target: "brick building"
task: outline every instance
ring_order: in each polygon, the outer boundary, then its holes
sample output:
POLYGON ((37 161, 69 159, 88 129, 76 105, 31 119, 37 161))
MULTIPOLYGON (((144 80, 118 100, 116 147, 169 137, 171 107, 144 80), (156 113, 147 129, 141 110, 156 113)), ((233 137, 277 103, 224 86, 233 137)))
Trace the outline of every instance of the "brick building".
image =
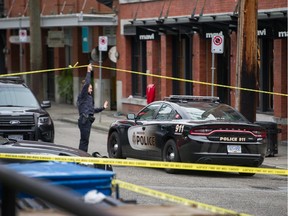
MULTIPOLYGON (((42 59, 43 64, 42 69, 66 68, 70 65, 75 65, 78 61, 78 65, 87 65, 91 59, 91 51, 97 47, 99 35, 107 35, 109 38, 109 48, 116 45, 115 31, 117 24, 117 18, 110 8, 94 0, 40 0, 41 13, 40 18, 42 45, 42 59)), ((30 71, 30 39, 29 0, 0 0, 0 4, 2 9, 0 23, 0 32, 1 36, 0 45, 3 51, 0 56, 1 73, 10 73, 30 71), (20 29, 26 33, 27 37, 27 42, 19 43, 18 37, 20 29)), ((60 70, 42 74, 42 82, 43 89, 33 89, 40 101, 38 92, 44 91, 44 99, 47 99, 58 102, 66 102, 66 98, 60 96, 61 87, 58 81, 60 76, 66 73, 64 70, 60 70)), ((82 80, 86 73, 86 67, 73 70, 73 78, 70 91, 73 92, 72 100, 75 104, 82 80)), ((105 98, 110 98, 110 78, 115 80, 115 75, 107 75, 103 72, 103 78, 105 98)), ((27 83, 32 85, 31 75, 23 75, 27 83)), ((99 81, 95 80, 95 86, 99 85, 99 81)), ((96 54, 95 59, 100 58, 96 54)), ((99 95, 95 96, 99 101, 99 95)), ((99 75, 95 72, 94 77, 99 75)))
MULTIPOLYGON (((119 21, 117 33, 117 48, 121 54, 116 67, 146 73, 147 77, 134 74, 117 73, 117 86, 121 86, 119 95, 117 99, 117 105, 126 112, 137 110, 140 106, 145 104, 146 86, 152 83, 156 85, 156 100, 172 94, 211 95, 211 85, 203 84, 198 82, 212 83, 211 66, 212 68, 211 39, 214 34, 225 36, 224 53, 215 55, 215 72, 214 83, 226 86, 236 86, 236 57, 237 45, 238 1, 222 0, 206 1, 174 0, 158 1, 138 1, 120 0, 118 17, 119 21), (175 79, 158 78, 158 76, 177 78, 175 79), (157 76, 149 76, 151 73, 157 76), (190 79, 197 82, 189 82, 190 79), (132 100, 129 95, 133 96, 132 100)), ((261 90, 286 94, 286 96, 258 93, 257 110, 263 112, 273 113, 276 120, 282 128, 281 139, 287 141, 287 32, 287 4, 285 0, 271 2, 264 0, 258 2, 258 81, 261 90)), ((216 95, 223 101, 235 107, 235 89, 231 88, 217 87, 213 89, 216 95)))
MULTIPOLYGON (((137 110, 147 104, 146 97, 146 89, 148 84, 154 84, 156 89, 156 101, 170 94, 211 95, 212 68, 211 40, 214 35, 223 36, 224 40, 223 54, 214 55, 215 72, 214 83, 226 87, 214 87, 213 92, 224 102, 235 106, 235 89, 228 86, 236 86, 236 62, 237 46, 238 0, 215 0, 211 1, 201 0, 194 1, 190 0, 82 0, 41 0, 42 11, 41 22, 44 61, 43 68, 60 68, 77 63, 84 66, 91 58, 90 50, 98 46, 98 36, 103 35, 109 35, 109 48, 116 46, 118 51, 111 52, 118 62, 114 62, 107 58, 103 58, 102 85, 99 80, 100 71, 97 67, 94 73, 96 105, 100 105, 100 94, 109 100, 112 108, 125 113, 137 110), (64 40, 61 46, 49 43, 50 36, 60 31, 64 36, 64 40), (88 43, 85 50, 85 31, 87 35, 88 43)), ((257 111, 272 114, 282 131, 279 139, 287 141, 287 0, 281 0, 273 1, 267 0, 258 1, 258 77, 259 89, 268 92, 281 93, 285 96, 263 93, 258 93, 257 111)), ((8 43, 10 36, 17 35, 20 27, 29 30, 28 14, 27 5, 29 0, 17 0, 17 4, 12 5, 14 1, 2 0, 3 4, 4 18, 0 20, 0 32, 5 40, 0 44, 5 52, 0 57, 0 64, 9 73, 21 71, 29 71, 29 43, 23 44, 24 53, 20 62, 19 55, 19 44, 8 43)), ((61 72, 45 74, 43 86, 46 98, 59 102, 59 97, 56 78, 61 72)), ((80 68, 73 71, 73 102, 75 103, 80 86, 80 82, 85 74, 85 68, 80 68)))

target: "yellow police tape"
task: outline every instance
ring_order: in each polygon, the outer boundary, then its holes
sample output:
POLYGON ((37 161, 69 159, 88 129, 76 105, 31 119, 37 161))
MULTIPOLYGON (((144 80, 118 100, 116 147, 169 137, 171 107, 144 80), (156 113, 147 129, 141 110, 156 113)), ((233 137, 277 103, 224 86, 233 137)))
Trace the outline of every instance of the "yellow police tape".
MULTIPOLYGON (((56 156, 36 154, 16 154, 0 153, 0 158, 5 159, 29 160, 38 161, 52 161, 69 162, 80 163, 107 164, 125 166, 147 167, 152 168, 175 168, 182 169, 201 170, 205 170, 229 172, 230 171, 234 172, 238 172, 241 170, 241 167, 234 167, 231 171, 230 167, 232 166, 222 166, 223 169, 219 169, 221 166, 214 166, 219 168, 213 169, 212 167, 215 165, 195 164, 176 163, 168 162, 148 161, 128 160, 105 158, 79 157, 63 156, 56 156), (240 168, 240 169, 235 170, 235 168, 240 168)), ((121 188, 125 189, 145 195, 173 202, 180 203, 184 205, 188 205, 206 210, 212 212, 220 214, 235 215, 241 215, 245 216, 249 214, 240 214, 236 212, 222 208, 190 200, 158 191, 150 189, 145 187, 139 186, 119 180, 115 179, 112 182, 113 185, 117 185, 121 188)), ((286 175, 288 174, 288 170, 279 170, 268 169, 262 174, 277 174, 286 175)), ((258 170, 248 170, 244 167, 242 167, 243 171, 247 172, 256 171, 258 170)))
POLYGON ((249 91, 253 92, 269 94, 288 97, 288 94, 275 92, 264 91, 262 90, 252 89, 240 87, 226 85, 214 83, 205 82, 193 80, 189 80, 181 78, 172 77, 154 74, 149 73, 139 72, 127 70, 108 67, 93 65, 95 67, 102 67, 103 69, 114 70, 129 73, 141 75, 154 77, 159 78, 163 78, 171 80, 186 82, 194 83, 203 85, 207 85, 211 86, 227 88, 238 90, 249 91))
POLYGON ((59 156, 44 155, 38 154, 16 154, 0 153, 0 158, 9 159, 29 160, 38 161, 55 161, 68 162, 83 163, 104 164, 108 164, 122 166, 144 167, 151 168, 167 168, 172 169, 193 170, 204 171, 227 172, 252 173, 274 175, 288 175, 288 170, 286 169, 263 168, 257 167, 230 166, 224 165, 219 165, 201 164, 193 163, 171 162, 154 161, 142 160, 133 160, 119 159, 105 158, 83 157, 59 156))
POLYGON ((236 215, 249 215, 247 214, 240 213, 242 214, 240 214, 234 211, 214 206, 195 201, 184 198, 166 193, 140 186, 122 181, 120 180, 114 179, 112 182, 113 185, 119 185, 119 187, 128 190, 141 194, 172 202, 178 203, 209 211, 215 213, 219 214, 236 215))
MULTIPOLYGON (((267 94, 282 96, 288 97, 288 94, 276 92, 272 92, 254 89, 245 88, 239 87, 220 84, 214 83, 205 82, 193 80, 189 80, 181 78, 172 77, 160 75, 149 73, 140 72, 122 69, 117 68, 107 67, 97 65, 93 65, 93 67, 98 68, 100 68, 108 70, 113 70, 115 71, 128 73, 154 77, 156 78, 160 78, 172 80, 184 82, 188 82, 203 85, 207 85, 211 86, 220 87, 238 90, 248 91, 267 94)), ((44 73, 56 71, 60 71, 70 69, 74 69, 86 67, 88 66, 86 65, 77 66, 79 62, 75 62, 74 66, 69 65, 68 67, 64 68, 48 69, 44 70, 40 70, 25 72, 14 73, 6 74, 1 74, 0 77, 15 76, 26 75, 31 74, 44 73)))

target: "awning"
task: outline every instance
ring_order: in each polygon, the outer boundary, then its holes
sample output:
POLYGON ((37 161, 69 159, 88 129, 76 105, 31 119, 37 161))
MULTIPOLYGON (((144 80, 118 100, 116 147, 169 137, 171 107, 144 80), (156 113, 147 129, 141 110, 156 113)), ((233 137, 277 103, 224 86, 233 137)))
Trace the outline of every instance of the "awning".
MULTIPOLYGON (((61 27, 94 26, 117 26, 117 16, 114 14, 89 14, 75 13, 77 14, 49 15, 41 16, 41 23, 40 21, 41 28, 61 27)), ((0 29, 10 29, 29 28, 30 26, 30 22, 29 17, 10 17, 6 18, 0 18, 0 29)))
MULTIPOLYGON (((140 28, 148 31, 161 33, 166 34, 193 34, 194 32, 198 32, 201 34, 224 31, 228 32, 230 30, 236 30, 238 21, 238 14, 231 12, 232 13, 214 14, 202 14, 190 16, 168 17, 151 18, 141 19, 136 19, 126 20, 123 30, 124 35, 136 35, 136 29, 140 28)), ((287 31, 287 8, 276 8, 278 9, 264 10, 258 10, 258 29, 262 30, 266 27, 268 33, 272 28, 272 32, 276 33, 276 31, 283 32, 287 31)), ((278 37, 273 35, 270 37, 278 37)))

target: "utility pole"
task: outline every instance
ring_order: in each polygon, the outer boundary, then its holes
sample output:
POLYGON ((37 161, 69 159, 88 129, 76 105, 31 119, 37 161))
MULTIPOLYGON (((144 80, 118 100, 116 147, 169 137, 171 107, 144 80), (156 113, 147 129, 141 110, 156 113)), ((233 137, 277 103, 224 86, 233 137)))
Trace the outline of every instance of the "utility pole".
MULTIPOLYGON (((239 0, 239 12, 238 23, 237 46, 237 60, 236 64, 237 86, 241 88, 256 89, 257 77, 257 35, 258 17, 257 19, 258 11, 258 0, 239 0)), ((236 107, 250 122, 255 122, 256 118, 256 98, 257 94, 255 92, 243 90, 236 90, 236 107)))
MULTIPOLYGON (((40 2, 42 1, 36 0, 29 0, 30 24, 30 69, 31 71, 40 70, 42 69, 42 45, 41 37, 40 16, 40 2)), ((39 100, 43 100, 43 75, 40 73, 35 73, 37 74, 32 74, 31 81, 32 86, 31 86, 33 91, 36 95, 39 100)))

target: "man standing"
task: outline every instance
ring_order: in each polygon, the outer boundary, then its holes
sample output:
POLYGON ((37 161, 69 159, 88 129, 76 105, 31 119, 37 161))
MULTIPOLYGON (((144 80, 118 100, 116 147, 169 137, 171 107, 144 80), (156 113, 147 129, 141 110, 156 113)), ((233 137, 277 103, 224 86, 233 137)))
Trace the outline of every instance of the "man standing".
POLYGON ((95 120, 94 113, 98 113, 101 112, 108 107, 108 101, 105 101, 103 107, 95 108, 94 107, 94 99, 92 93, 93 89, 91 83, 91 76, 92 66, 90 63, 87 67, 87 72, 84 84, 83 83, 82 89, 78 97, 77 104, 79 113, 78 126, 80 130, 80 138, 79 149, 84 151, 86 152, 88 151, 88 147, 91 128, 92 124, 95 120))

